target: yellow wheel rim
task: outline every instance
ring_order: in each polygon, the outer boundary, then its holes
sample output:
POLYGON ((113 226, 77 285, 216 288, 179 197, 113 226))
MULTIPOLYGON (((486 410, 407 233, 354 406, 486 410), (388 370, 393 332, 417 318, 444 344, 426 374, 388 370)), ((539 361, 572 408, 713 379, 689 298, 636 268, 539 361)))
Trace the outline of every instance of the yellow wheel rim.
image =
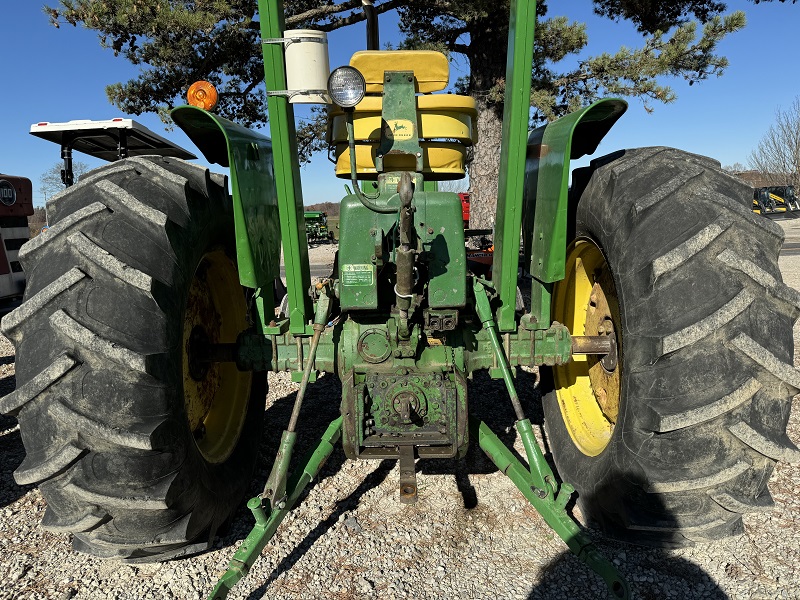
POLYGON ((212 463, 223 463, 231 454, 236 446, 242 430, 249 400, 252 380, 252 373, 240 372, 233 362, 198 363, 191 355, 199 337, 203 344, 235 343, 239 333, 247 328, 245 303, 235 265, 220 248, 204 254, 197 268, 189 290, 183 326, 183 381, 186 417, 197 446, 206 460, 212 463))
POLYGON ((612 275, 601 250, 591 240, 579 239, 569 248, 565 279, 555 285, 553 295, 553 319, 566 325, 574 336, 614 335, 616 340, 619 362, 612 371, 607 370, 596 355, 575 355, 569 363, 553 368, 558 401, 563 419, 570 436, 578 449, 587 456, 598 456, 609 444, 619 412, 622 362, 621 322, 619 316, 619 305, 612 275))

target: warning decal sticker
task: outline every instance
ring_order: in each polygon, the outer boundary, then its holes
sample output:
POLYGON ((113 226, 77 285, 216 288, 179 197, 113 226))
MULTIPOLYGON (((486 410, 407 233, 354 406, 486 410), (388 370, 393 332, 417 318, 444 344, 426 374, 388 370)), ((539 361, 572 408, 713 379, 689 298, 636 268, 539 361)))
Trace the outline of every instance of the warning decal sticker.
POLYGON ((346 286, 372 286, 374 283, 374 266, 371 264, 343 264, 341 272, 342 284, 346 286))

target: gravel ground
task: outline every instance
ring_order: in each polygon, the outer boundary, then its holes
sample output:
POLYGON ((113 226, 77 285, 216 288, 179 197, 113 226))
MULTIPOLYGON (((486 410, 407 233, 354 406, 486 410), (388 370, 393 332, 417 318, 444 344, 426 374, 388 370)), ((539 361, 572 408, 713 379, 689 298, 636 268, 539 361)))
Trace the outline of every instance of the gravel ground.
MULTIPOLYGON (((574 558, 511 484, 479 451, 471 450, 465 461, 424 461, 418 464, 419 502, 411 507, 398 503, 398 472, 394 461, 349 462, 338 448, 299 507, 289 515, 248 576, 235 589, 230 598, 365 598, 512 598, 583 599, 607 597, 602 581, 574 558)), ((22 460, 23 450, 15 418, 0 417, 0 515, 0 599, 50 598, 65 599, 203 598, 208 593, 253 523, 247 509, 241 508, 228 535, 204 555, 167 563, 130 566, 73 553, 67 536, 44 532, 38 526, 45 504, 37 489, 14 484, 12 473, 22 460)), ((658 550, 600 541, 600 550, 615 562, 630 583, 635 599, 712 598, 751 599, 800 598, 800 467, 779 464, 769 483, 777 506, 771 512, 745 516, 745 534, 719 543, 678 550, 658 550)), ((275 453, 280 431, 288 420, 297 386, 284 374, 271 374, 267 416, 271 428, 262 443, 258 472, 252 484, 252 496, 260 491, 275 453)), ((304 428, 296 454, 301 454, 338 414, 339 391, 335 377, 327 376, 310 388, 300 420, 304 428)), ((477 411, 523 456, 524 452, 512 428, 514 417, 501 384, 478 376, 470 388, 473 406, 482 399, 498 398, 498 405, 482 402, 477 411)), ((0 397, 14 388, 14 350, 7 340, 0 338, 0 397)), ((522 402, 534 422, 541 425, 542 417, 531 375, 521 374, 522 402)), ((787 283, 800 289, 800 256, 784 256, 779 262, 787 283)), ((310 250, 311 262, 330 264, 334 247, 323 245, 310 250)), ((790 418, 789 437, 800 443, 800 409, 796 398, 790 418)), ((782 222, 788 241, 800 242, 800 220, 782 222)), ((800 341, 800 329, 795 329, 795 342, 800 341)))

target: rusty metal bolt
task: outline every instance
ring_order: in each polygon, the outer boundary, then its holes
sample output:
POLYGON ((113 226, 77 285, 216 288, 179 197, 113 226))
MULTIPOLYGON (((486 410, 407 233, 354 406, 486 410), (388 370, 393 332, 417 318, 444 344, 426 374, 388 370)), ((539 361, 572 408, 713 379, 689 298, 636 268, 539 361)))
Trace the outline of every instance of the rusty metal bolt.
POLYGON ((531 486, 531 490, 535 493, 535 495, 541 499, 546 499, 548 494, 546 490, 535 487, 536 486, 531 486))

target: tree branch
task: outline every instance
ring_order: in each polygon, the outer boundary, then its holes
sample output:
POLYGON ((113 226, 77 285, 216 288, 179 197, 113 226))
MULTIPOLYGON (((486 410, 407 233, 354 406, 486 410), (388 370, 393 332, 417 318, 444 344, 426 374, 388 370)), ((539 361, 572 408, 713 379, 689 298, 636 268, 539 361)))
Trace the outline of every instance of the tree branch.
POLYGON ((348 10, 354 9, 362 5, 361 0, 350 0, 339 4, 329 5, 311 9, 297 15, 291 16, 286 18, 286 25, 294 25, 305 21, 309 21, 321 18, 348 10))
POLYGON ((231 91, 219 92, 219 97, 246 97, 250 95, 256 87, 263 83, 263 76, 262 78, 250 82, 244 89, 236 91, 231 91))
MULTIPOLYGON (((444 36, 443 40, 448 49, 454 52, 459 52, 454 48, 460 45, 457 42, 459 37, 469 32, 469 27, 465 25, 465 26, 458 28, 454 28, 448 31, 446 36, 444 36)), ((467 46, 462 44, 461 47, 466 48, 467 46)))
MULTIPOLYGON (((353 14, 347 17, 343 17, 324 25, 317 27, 322 31, 332 31, 359 22, 364 21, 366 17, 364 11, 353 13, 353 14)), ((375 7, 378 14, 381 14, 388 11, 403 5, 406 0, 389 0, 389 1, 375 7)))
MULTIPOLYGON (((349 0, 341 3, 317 7, 296 15, 288 16, 286 20, 287 27, 321 20, 349 10, 355 10, 362 6, 361 0, 349 0)), ((324 24, 316 24, 318 29, 324 31, 330 31, 365 20, 364 11, 358 11, 349 16, 336 19, 324 24)), ((391 0, 375 6, 377 13, 381 14, 404 4, 403 0, 391 0)))

